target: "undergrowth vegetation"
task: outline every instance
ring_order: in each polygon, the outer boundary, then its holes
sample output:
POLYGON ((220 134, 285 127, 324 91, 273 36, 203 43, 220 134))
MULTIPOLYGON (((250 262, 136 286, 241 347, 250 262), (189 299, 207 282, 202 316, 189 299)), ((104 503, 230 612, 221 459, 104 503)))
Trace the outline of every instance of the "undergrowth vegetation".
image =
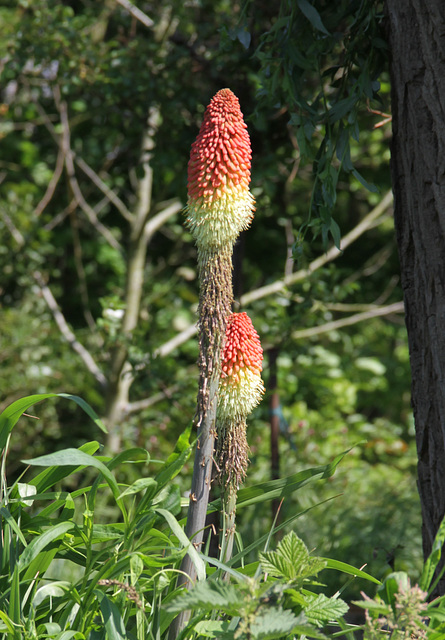
MULTIPOLYGON (((378 591, 374 598, 367 596, 358 605, 366 609, 365 637, 370 639, 388 637, 445 637, 442 631, 442 597, 428 605, 426 601, 445 536, 445 526, 439 531, 434 552, 426 564, 418 585, 412 585, 404 572, 391 573, 383 583, 364 571, 339 561, 314 555, 292 529, 302 514, 298 511, 244 548, 238 536, 238 550, 227 565, 209 554, 209 537, 202 551, 195 549, 184 534, 183 507, 187 504, 180 472, 193 450, 189 429, 181 435, 167 460, 152 460, 147 450, 136 447, 112 456, 103 456, 98 441, 24 461, 21 476, 9 485, 5 470, 9 444, 19 419, 32 419, 26 411, 52 394, 25 397, 10 405, 0 416, 1 471, 0 634, 4 640, 31 640, 43 638, 88 640, 166 639, 172 621, 180 610, 192 610, 192 617, 178 637, 235 639, 316 638, 352 633, 357 627, 344 621, 349 607, 339 592, 327 588, 323 577, 330 572, 357 581, 367 593, 378 591), (179 566, 184 554, 190 554, 198 580, 189 591, 176 587, 179 566), (130 484, 118 481, 120 470, 129 465, 135 466, 139 477, 130 484), (245 562, 252 552, 256 560, 245 562), (285 528, 291 531, 281 537, 285 528)), ((278 499, 286 501, 316 480, 329 481, 343 458, 342 453, 329 464, 307 469, 278 480, 247 486, 239 491, 238 510, 278 499)), ((105 428, 93 410, 79 397, 60 394, 63 400, 75 401, 99 430, 105 428)), ((222 508, 219 501, 212 502, 209 511, 222 508)))

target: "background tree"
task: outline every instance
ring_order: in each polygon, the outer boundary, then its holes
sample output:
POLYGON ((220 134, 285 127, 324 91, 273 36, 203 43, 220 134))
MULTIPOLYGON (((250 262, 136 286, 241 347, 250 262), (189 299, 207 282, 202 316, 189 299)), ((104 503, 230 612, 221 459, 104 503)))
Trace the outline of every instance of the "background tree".
MULTIPOLYGON (((393 120, 392 167, 393 188, 395 197, 395 220, 404 294, 412 376, 412 400, 414 412, 418 458, 418 483, 421 500, 423 523, 423 546, 425 557, 430 554, 436 532, 445 513, 445 476, 442 462, 445 455, 445 394, 443 382, 445 369, 445 340, 442 329, 445 319, 445 209, 443 155, 445 132, 443 117, 445 101, 445 13, 441 2, 430 2, 427 11, 416 2, 411 2, 402 8, 395 1, 387 0, 391 69, 393 120)), ((440 594, 445 593, 445 581, 442 577, 438 587, 440 594)))

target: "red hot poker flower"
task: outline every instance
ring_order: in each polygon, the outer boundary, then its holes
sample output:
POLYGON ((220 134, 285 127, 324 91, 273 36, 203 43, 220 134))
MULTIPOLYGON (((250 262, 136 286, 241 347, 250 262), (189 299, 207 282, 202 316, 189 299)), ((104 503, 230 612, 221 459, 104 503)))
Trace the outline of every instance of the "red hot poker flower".
POLYGON ((248 315, 243 312, 231 314, 228 319, 226 333, 226 340, 222 360, 222 371, 220 383, 218 406, 218 418, 222 420, 237 420, 246 417, 260 401, 265 389, 261 377, 263 353, 259 337, 248 315))
POLYGON ((240 232, 248 227, 253 217, 254 199, 249 190, 251 159, 250 140, 240 107, 238 99, 230 89, 222 89, 216 94, 207 107, 198 137, 192 146, 188 170, 188 203, 186 208, 187 222, 199 247, 213 251, 227 244, 233 244, 240 232))

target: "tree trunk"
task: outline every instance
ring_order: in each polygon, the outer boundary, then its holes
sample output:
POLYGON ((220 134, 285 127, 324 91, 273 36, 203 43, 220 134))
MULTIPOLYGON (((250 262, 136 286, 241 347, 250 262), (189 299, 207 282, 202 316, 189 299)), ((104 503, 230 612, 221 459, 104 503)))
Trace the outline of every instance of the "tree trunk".
MULTIPOLYGON (((425 556, 429 555, 436 532, 445 512, 445 189, 445 5, 443 0, 386 0, 391 58, 392 104, 393 118, 392 171, 395 223, 401 268, 412 375, 412 403, 415 421, 418 456, 418 486, 421 500, 423 523, 423 549, 425 556)), ((445 593, 445 579, 438 586, 438 593, 445 593)))

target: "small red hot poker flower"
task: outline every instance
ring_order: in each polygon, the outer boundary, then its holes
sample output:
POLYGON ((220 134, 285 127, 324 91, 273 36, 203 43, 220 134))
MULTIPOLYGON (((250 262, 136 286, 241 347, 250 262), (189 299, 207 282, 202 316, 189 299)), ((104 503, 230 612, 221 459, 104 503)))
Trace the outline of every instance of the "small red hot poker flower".
POLYGON ((229 316, 226 329, 226 339, 222 357, 222 369, 220 382, 217 417, 221 420, 230 420, 234 421, 246 418, 259 403, 264 392, 264 385, 261 377, 263 354, 259 336, 254 328, 251 320, 245 312, 240 313, 234 313, 229 316))
POLYGON ((224 88, 215 95, 206 109, 200 131, 192 146, 188 169, 188 201, 186 210, 187 222, 199 248, 207 252, 215 251, 226 245, 233 245, 239 233, 250 225, 254 210, 254 199, 249 190, 251 159, 250 140, 240 107, 238 99, 230 89, 224 88))

